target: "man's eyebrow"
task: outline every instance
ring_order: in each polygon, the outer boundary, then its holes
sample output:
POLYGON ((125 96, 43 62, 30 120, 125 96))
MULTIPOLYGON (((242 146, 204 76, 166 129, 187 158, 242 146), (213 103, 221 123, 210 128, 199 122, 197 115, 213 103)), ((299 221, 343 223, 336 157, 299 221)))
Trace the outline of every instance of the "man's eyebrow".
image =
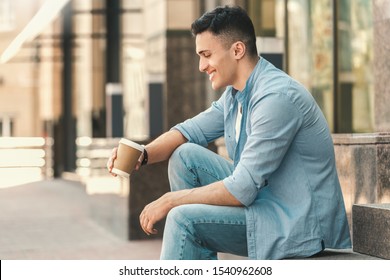
POLYGON ((198 52, 198 55, 201 55, 208 51, 209 50, 202 50, 198 52))

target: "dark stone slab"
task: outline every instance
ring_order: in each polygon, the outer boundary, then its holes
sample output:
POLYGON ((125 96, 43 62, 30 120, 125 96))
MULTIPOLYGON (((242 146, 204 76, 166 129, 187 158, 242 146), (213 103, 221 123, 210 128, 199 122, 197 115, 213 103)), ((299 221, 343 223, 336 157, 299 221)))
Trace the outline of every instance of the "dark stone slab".
POLYGON ((167 32, 166 41, 166 49, 168 50, 166 56, 166 75, 165 94, 166 108, 170 108, 166 112, 166 129, 170 129, 171 127, 192 117, 210 106, 207 97, 207 91, 204 89, 207 81, 205 75, 198 70, 198 60, 195 47, 195 40, 190 31, 173 31, 171 30, 167 32))
POLYGON ((377 204, 353 205, 352 210, 353 232, 353 250, 357 252, 386 259, 390 259, 390 203, 386 204, 377 204))
POLYGON ((158 234, 149 236, 145 234, 140 226, 139 220, 139 216, 146 205, 155 200, 170 190, 167 172, 168 162, 167 161, 159 163, 143 166, 139 171, 131 173, 130 181, 129 204, 128 222, 129 226, 129 234, 128 239, 133 240, 157 238, 161 238, 163 233, 165 222, 164 220, 156 224, 155 228, 158 230, 158 234))

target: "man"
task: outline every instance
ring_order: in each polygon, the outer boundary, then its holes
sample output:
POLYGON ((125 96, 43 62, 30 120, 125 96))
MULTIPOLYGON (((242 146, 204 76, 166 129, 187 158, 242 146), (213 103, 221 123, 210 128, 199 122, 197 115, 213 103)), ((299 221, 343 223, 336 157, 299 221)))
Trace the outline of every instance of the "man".
MULTIPOLYGON (((301 85, 257 54, 253 24, 244 10, 238 7, 219 7, 205 14, 192 24, 192 31, 196 39, 196 51, 199 56, 199 71, 207 73, 214 90, 226 88, 220 99, 212 104, 209 109, 173 128, 146 146, 148 164, 169 159, 168 175, 172 191, 146 206, 139 217, 141 226, 147 234, 155 234, 154 223, 166 217, 161 259, 216 259, 218 252, 227 252, 255 259, 277 259, 312 256, 326 248, 349 248, 351 244, 343 199, 336 170, 332 139, 325 118, 309 92, 301 85), (228 153, 233 163, 204 148, 207 144, 224 135, 228 153)), ((116 156, 116 149, 107 164, 110 171, 116 156)), ((142 155, 140 161, 146 161, 142 155)))

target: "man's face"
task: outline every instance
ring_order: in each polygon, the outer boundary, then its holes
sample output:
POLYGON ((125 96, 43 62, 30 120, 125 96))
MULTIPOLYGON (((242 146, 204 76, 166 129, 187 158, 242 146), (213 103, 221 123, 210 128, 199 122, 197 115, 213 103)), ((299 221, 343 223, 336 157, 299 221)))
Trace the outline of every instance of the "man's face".
POLYGON ((236 61, 232 48, 228 48, 220 41, 222 40, 208 31, 204 32, 196 35, 196 51, 200 58, 199 63, 199 70, 208 74, 213 89, 217 90, 230 85, 234 86, 234 84, 237 78, 236 71, 236 61))

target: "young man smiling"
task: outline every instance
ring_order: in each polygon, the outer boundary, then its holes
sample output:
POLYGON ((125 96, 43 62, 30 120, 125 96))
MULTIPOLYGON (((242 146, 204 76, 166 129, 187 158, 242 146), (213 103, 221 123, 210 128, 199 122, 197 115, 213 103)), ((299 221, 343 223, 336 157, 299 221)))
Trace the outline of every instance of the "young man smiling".
MULTIPOLYGON (((207 74, 214 90, 227 87, 219 100, 212 103, 210 108, 196 116, 174 127, 146 146, 148 164, 169 159, 169 176, 171 191, 146 206, 139 217, 141 226, 146 234, 155 234, 154 224, 167 216, 160 259, 216 259, 218 252, 227 252, 255 259, 276 259, 311 256, 327 248, 349 248, 351 244, 343 199, 336 170, 332 139, 325 118, 309 92, 301 85, 257 54, 255 33, 251 20, 242 8, 225 6, 206 13, 192 24, 192 32, 196 38, 196 51, 199 56, 199 70, 207 74), (225 138, 226 146, 231 162, 203 147, 221 136, 225 138)), ((107 165, 110 172, 116 156, 116 148, 107 165)), ((145 161, 142 155, 138 167, 145 161)))

